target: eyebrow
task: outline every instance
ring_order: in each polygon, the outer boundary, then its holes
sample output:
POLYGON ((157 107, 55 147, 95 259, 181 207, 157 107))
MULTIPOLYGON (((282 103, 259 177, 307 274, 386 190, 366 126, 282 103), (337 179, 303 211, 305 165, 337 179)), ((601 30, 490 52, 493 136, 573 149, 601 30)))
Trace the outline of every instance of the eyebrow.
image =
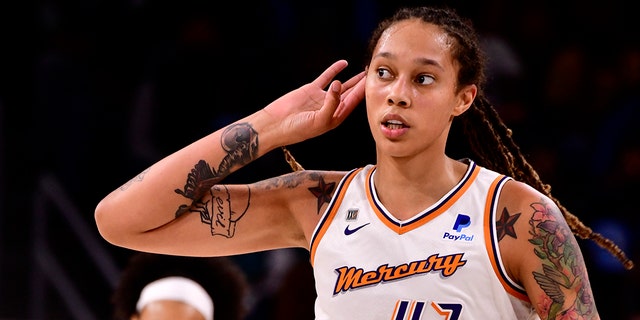
MULTIPOLYGON (((414 63, 421 65, 428 66, 433 66, 438 68, 444 71, 444 67, 439 63, 436 60, 427 58, 416 58, 415 60, 414 58, 414 63)), ((380 57, 390 59, 395 59, 396 57, 397 56, 389 52, 380 52, 373 57, 375 58, 380 57)))
POLYGON ((429 65, 434 66, 444 71, 444 67, 439 63, 435 60, 426 58, 418 58, 414 60, 417 64, 425 65, 429 65))

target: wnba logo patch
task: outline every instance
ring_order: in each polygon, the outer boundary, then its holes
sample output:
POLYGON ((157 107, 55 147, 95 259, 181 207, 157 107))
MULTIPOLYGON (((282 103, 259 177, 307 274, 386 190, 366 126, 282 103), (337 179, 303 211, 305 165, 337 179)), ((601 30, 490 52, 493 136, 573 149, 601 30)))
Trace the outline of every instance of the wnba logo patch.
POLYGON ((349 208, 346 215, 346 220, 348 221, 352 221, 357 219, 358 214, 359 210, 358 208, 349 208))

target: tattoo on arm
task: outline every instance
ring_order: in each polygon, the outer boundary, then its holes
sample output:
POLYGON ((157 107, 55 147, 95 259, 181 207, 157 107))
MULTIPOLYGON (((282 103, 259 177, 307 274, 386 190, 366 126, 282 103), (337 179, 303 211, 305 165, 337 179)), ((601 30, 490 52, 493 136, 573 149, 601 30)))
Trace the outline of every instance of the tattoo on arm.
POLYGON ((517 237, 514 226, 515 223, 518 219, 521 213, 517 213, 513 215, 510 215, 506 207, 503 210, 502 215, 500 219, 496 221, 496 228, 498 237, 498 241, 502 240, 506 234, 514 238, 518 238, 517 237))
POLYGON ((302 184, 305 179, 309 176, 314 175, 306 171, 297 171, 299 172, 294 172, 284 175, 276 177, 271 178, 257 183, 255 187, 261 188, 267 190, 274 189, 282 187, 286 188, 291 189, 295 188, 302 184))
MULTIPOLYGON (((217 183, 230 174, 235 166, 243 166, 255 159, 258 152, 258 134, 249 123, 239 123, 231 125, 224 130, 221 136, 221 143, 222 147, 227 153, 219 165, 217 171, 204 160, 200 160, 194 167, 187 176, 187 180, 183 189, 176 189, 175 192, 182 195, 187 198, 192 200, 192 205, 197 209, 207 205, 198 201, 199 199, 217 183)), ((190 211, 190 206, 186 204, 182 204, 176 211, 175 216, 178 217, 188 211, 190 211)))
POLYGON ((573 314, 579 316, 592 315, 595 310, 582 257, 576 242, 571 235, 571 231, 566 225, 559 222, 557 217, 561 217, 561 213, 555 208, 542 201, 530 204, 534 211, 533 215, 529 222, 531 239, 528 241, 534 245, 534 252, 542 260, 542 272, 533 272, 534 279, 547 295, 542 300, 542 305, 538 306, 547 315, 549 319, 556 319, 556 316, 564 314, 573 314), (576 299, 568 299, 576 294, 576 299))
POLYGON ((273 178, 260 182, 259 185, 261 188, 268 189, 283 187, 290 188, 295 188, 302 184, 305 180, 318 181, 318 186, 306 188, 317 198, 317 213, 319 213, 323 204, 330 202, 333 193, 336 187, 336 182, 326 183, 323 176, 323 175, 317 172, 305 170, 306 171, 299 171, 278 177, 273 178))
POLYGON ((319 215, 321 207, 325 203, 329 203, 331 199, 334 190, 336 186, 336 182, 325 183, 323 176, 320 175, 318 180, 319 180, 318 186, 309 188, 308 189, 317 199, 317 212, 319 215))
POLYGON ((232 200, 230 194, 225 186, 216 185, 212 189, 211 193, 212 195, 211 213, 210 215, 205 205, 203 208, 204 210, 200 212, 202 222, 211 226, 211 235, 221 235, 230 238, 234 236, 236 223, 244 216, 250 204, 250 189, 247 187, 248 194, 246 204, 241 206, 240 211, 236 211, 237 208, 232 204, 232 200), (219 194, 221 196, 215 196, 215 194, 219 194))
POLYGON ((201 222, 210 226, 212 235, 221 235, 230 238, 234 236, 236 223, 243 217, 249 207, 250 201, 250 190, 247 186, 248 193, 246 203, 242 204, 238 207, 232 202, 231 195, 227 187, 223 185, 214 185, 209 191, 212 200, 204 202, 199 200, 195 201, 193 207, 188 210, 191 212, 197 212, 200 214, 201 222))
POLYGON ((127 190, 134 182, 138 182, 143 180, 147 172, 149 172, 150 168, 146 169, 136 176, 123 185, 119 188, 122 191, 127 190))

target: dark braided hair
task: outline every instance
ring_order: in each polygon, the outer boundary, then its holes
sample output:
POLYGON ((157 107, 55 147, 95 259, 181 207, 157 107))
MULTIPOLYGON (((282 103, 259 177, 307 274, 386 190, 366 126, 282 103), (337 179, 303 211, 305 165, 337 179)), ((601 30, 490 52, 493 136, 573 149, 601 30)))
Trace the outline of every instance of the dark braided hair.
POLYGON ((614 242, 586 226, 551 194, 551 186, 542 182, 538 174, 528 161, 512 138, 512 132, 503 122, 495 109, 482 92, 482 88, 486 80, 484 72, 485 57, 480 47, 478 37, 470 21, 462 18, 453 9, 445 7, 417 7, 413 8, 402 8, 389 18, 382 21, 374 31, 369 43, 366 60, 370 61, 374 50, 383 32, 395 23, 409 19, 419 19, 425 22, 439 26, 453 39, 451 50, 452 56, 459 64, 459 72, 457 80, 458 89, 470 84, 475 84, 478 88, 478 93, 469 110, 458 117, 464 134, 471 150, 479 164, 490 169, 506 174, 517 180, 528 184, 547 196, 559 207, 573 233, 580 238, 592 240, 620 260, 626 269, 632 269, 634 264, 614 242))

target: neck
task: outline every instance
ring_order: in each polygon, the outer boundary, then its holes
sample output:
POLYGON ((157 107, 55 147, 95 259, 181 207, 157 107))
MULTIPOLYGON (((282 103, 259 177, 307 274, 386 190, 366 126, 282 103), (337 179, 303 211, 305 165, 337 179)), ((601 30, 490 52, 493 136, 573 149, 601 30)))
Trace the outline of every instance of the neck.
POLYGON ((418 161, 414 159, 409 160, 403 159, 387 159, 378 163, 374 179, 374 183, 378 197, 386 208, 399 219, 407 219, 424 210, 438 201, 460 181, 467 169, 467 164, 444 156, 434 159, 418 161))

